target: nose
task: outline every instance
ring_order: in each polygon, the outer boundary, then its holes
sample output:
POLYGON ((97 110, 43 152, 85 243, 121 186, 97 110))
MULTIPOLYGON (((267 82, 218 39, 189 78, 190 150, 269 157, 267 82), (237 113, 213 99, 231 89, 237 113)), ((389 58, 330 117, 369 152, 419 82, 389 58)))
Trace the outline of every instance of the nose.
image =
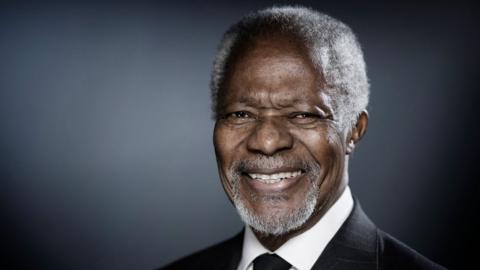
POLYGON ((293 138, 288 129, 288 128, 277 119, 265 119, 259 122, 252 133, 248 138, 247 143, 247 147, 249 151, 269 156, 271 156, 279 152, 284 150, 291 149, 293 145, 293 138))

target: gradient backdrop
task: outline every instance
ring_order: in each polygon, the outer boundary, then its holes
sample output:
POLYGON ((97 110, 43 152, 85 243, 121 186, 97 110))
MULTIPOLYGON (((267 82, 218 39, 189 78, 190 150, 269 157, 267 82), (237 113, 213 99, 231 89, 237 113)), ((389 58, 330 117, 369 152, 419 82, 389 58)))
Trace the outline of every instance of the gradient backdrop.
MULTIPOLYGON (((245 13, 275 3, 270 1, 208 2, 204 1, 144 2, 58 2, 40 3, 4 0, 0 5, 0 235, 1 269, 152 269, 235 234, 243 227, 219 184, 211 137, 213 125, 209 109, 209 74, 216 47, 223 31, 245 13)), ((476 156, 479 150, 478 73, 479 37, 474 25, 474 6, 456 1, 449 4, 373 3, 334 1, 301 2, 346 22, 357 33, 364 50, 371 84, 370 127, 351 161, 351 188, 368 214, 380 227, 436 261, 453 269, 461 269, 474 260, 478 249, 479 176, 476 156)))

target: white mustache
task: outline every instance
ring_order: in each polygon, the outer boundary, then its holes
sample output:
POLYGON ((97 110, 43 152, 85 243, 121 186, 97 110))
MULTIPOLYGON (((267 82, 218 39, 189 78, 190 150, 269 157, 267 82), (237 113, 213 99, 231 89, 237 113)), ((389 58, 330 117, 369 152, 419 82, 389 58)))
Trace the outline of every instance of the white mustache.
POLYGON ((232 171, 238 172, 242 172, 250 170, 261 169, 268 169, 273 170, 287 167, 300 169, 306 171, 308 170, 319 169, 319 165, 314 162, 305 160, 301 158, 295 157, 281 157, 279 156, 275 157, 271 157, 259 155, 251 159, 239 160, 234 162, 231 167, 232 171))

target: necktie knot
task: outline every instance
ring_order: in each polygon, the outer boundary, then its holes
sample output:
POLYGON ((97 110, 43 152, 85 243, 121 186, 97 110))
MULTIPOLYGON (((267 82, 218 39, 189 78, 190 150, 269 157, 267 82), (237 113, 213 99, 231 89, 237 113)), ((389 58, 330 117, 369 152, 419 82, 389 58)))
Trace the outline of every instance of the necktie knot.
POLYGON ((291 265, 286 261, 280 257, 276 254, 270 254, 266 253, 257 257, 253 262, 253 269, 256 270, 286 270, 290 269, 291 265))

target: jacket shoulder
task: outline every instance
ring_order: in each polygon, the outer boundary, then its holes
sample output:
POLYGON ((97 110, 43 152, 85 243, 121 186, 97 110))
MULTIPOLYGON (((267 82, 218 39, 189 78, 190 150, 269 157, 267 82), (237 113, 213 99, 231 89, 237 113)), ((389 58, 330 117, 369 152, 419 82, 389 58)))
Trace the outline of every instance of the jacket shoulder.
POLYGON ((378 246, 380 269, 387 270, 394 269, 400 269, 424 270, 435 269, 444 270, 447 269, 431 261, 419 253, 385 232, 378 230, 378 246))
POLYGON ((243 238, 243 230, 242 232, 231 238, 182 258, 158 269, 159 270, 172 270, 195 269, 229 269, 231 265, 236 265, 241 257, 241 250, 243 238))

